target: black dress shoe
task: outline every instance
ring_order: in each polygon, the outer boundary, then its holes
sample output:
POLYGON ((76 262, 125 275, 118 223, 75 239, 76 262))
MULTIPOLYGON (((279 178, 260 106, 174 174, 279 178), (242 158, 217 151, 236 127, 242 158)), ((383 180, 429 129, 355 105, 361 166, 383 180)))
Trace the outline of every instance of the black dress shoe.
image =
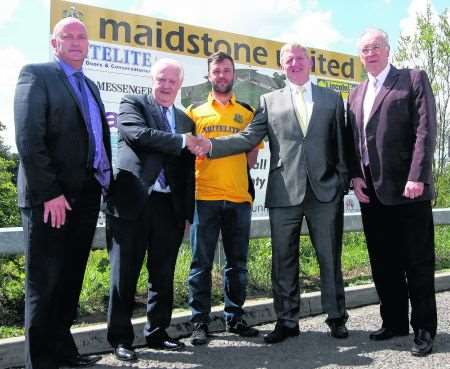
POLYGON ((397 336, 406 336, 410 333, 407 331, 395 331, 391 329, 382 327, 376 331, 373 332, 369 334, 369 338, 372 340, 377 341, 387 340, 397 336))
POLYGON ((427 331, 422 329, 418 329, 414 339, 414 344, 412 348, 411 353, 412 355, 422 357, 427 355, 431 353, 432 351, 433 342, 433 338, 430 333, 430 332, 427 331))
POLYGON ((267 343, 272 344, 276 343, 281 342, 287 338, 290 337, 298 336, 300 332, 298 326, 297 326, 293 328, 287 327, 278 322, 277 322, 274 330, 268 334, 264 336, 264 341, 267 343))
POLYGON ((349 333, 345 325, 345 322, 341 319, 334 319, 336 320, 331 320, 327 322, 328 325, 330 329, 330 335, 335 338, 342 339, 349 337, 349 333))
POLYGON ((117 359, 121 361, 133 361, 137 360, 137 356, 135 352, 132 347, 125 345, 121 345, 123 344, 117 346, 114 350, 114 354, 116 358, 117 359))
POLYGON ((158 337, 151 338, 147 338, 147 345, 149 348, 163 350, 177 350, 181 349, 185 347, 185 344, 177 340, 171 338, 166 334, 162 335, 158 335, 158 337))
POLYGON ((78 355, 76 356, 62 359, 58 362, 59 366, 70 367, 86 367, 91 366, 100 360, 101 360, 101 356, 95 355, 78 355))

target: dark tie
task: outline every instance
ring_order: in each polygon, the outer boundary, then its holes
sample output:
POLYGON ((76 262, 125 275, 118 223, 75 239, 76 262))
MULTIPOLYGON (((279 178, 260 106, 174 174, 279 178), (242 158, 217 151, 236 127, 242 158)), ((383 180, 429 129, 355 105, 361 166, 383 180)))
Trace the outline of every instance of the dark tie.
POLYGON ((91 168, 93 166, 95 151, 95 140, 92 128, 90 116, 89 105, 87 94, 87 92, 85 88, 84 77, 83 73, 79 71, 73 74, 77 83, 77 86, 80 93, 83 113, 85 123, 88 134, 89 145, 88 150, 88 164, 91 168))
POLYGON ((82 107, 84 119, 88 135, 89 142, 88 161, 89 167, 94 168, 94 175, 104 191, 110 186, 111 167, 103 144, 101 144, 102 149, 98 163, 95 166, 95 157, 96 143, 91 121, 88 97, 85 85, 85 79, 82 72, 75 72, 74 75, 81 98, 82 107))
MULTIPOLYGON (((168 108, 166 107, 162 107, 161 121, 162 123, 161 129, 166 132, 172 132, 169 122, 167 118, 167 114, 168 108)), ((163 190, 167 187, 167 183, 166 179, 163 168, 159 174, 157 180, 160 185, 163 190)))

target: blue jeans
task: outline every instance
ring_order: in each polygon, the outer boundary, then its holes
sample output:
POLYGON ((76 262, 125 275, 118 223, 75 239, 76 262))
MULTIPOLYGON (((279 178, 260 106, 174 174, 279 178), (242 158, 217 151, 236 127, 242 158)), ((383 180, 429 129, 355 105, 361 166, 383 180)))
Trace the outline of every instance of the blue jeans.
POLYGON ((209 322, 211 307, 211 273, 213 265, 215 251, 220 230, 222 234, 222 238, 226 261, 224 272, 224 313, 226 321, 233 321, 241 317, 244 312, 242 308, 246 297, 247 277, 247 261, 249 237, 251 218, 251 205, 247 203, 236 203, 222 200, 216 201, 197 200, 191 232, 192 262, 188 281, 190 290, 189 303, 192 310, 192 322, 209 322))

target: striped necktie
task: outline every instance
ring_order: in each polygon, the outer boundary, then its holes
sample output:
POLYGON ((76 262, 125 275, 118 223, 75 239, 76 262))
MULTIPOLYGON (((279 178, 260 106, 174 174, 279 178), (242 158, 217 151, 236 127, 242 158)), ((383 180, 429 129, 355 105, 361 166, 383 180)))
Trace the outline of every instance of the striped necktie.
MULTIPOLYGON (((172 132, 167 116, 168 108, 166 107, 162 107, 161 121, 162 123, 162 130, 168 132, 172 132)), ((164 189, 168 186, 166 178, 164 173, 164 169, 161 169, 161 170, 158 176, 157 180, 162 189, 164 189)))

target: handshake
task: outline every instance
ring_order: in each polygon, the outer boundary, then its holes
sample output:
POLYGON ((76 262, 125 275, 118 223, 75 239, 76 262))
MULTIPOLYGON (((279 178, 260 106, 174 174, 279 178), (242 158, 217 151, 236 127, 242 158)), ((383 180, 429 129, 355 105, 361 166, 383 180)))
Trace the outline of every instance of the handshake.
POLYGON ((190 152, 198 157, 205 157, 210 151, 212 146, 211 141, 203 136, 194 136, 190 134, 186 135, 186 146, 190 152))

